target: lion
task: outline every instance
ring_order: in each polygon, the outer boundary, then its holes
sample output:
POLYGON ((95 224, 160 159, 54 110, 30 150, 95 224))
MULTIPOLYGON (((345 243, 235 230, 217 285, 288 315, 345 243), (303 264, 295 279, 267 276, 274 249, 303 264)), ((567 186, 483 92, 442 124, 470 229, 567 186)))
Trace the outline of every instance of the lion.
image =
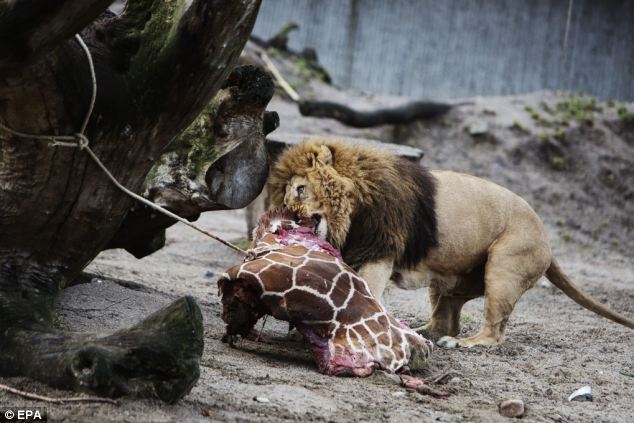
POLYGON ((402 288, 413 289, 427 286, 433 312, 430 321, 418 330, 424 334, 436 338, 439 346, 448 348, 496 345, 502 342, 506 325, 514 306, 524 292, 531 288, 544 275, 568 296, 584 308, 633 329, 634 321, 597 302, 573 284, 563 272, 552 253, 543 223, 527 202, 511 191, 490 181, 466 174, 443 170, 429 170, 411 161, 374 148, 337 141, 309 140, 284 151, 272 169, 268 184, 271 206, 288 206, 320 220, 319 231, 322 237, 341 250, 345 261, 366 280, 373 295, 380 300, 389 281, 402 288), (477 335, 459 339, 461 309, 468 300, 485 296, 484 322, 477 335))

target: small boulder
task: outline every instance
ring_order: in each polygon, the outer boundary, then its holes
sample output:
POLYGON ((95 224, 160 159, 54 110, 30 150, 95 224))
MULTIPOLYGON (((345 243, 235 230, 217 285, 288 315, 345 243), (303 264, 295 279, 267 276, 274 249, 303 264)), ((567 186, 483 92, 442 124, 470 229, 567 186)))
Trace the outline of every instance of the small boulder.
POLYGON ((488 131, 489 130, 487 122, 486 122, 482 120, 474 120, 468 124, 467 130, 471 136, 480 136, 485 135, 488 131))
POLYGON ((519 399, 507 399, 499 402, 498 407, 499 413, 503 416, 513 418, 519 418, 524 415, 525 409, 523 401, 519 399))
POLYGON ((590 386, 587 385, 580 388, 575 391, 569 396, 568 401, 591 401, 593 400, 592 391, 590 386))

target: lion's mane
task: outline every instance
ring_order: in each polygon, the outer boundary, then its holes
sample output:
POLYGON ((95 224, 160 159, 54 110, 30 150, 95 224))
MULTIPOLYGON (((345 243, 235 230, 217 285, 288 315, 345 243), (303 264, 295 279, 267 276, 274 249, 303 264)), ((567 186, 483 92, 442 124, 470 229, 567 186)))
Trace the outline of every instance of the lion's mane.
POLYGON ((385 258, 393 258, 398 267, 412 268, 437 244, 437 224, 435 210, 435 179, 427 170, 415 163, 378 149, 350 144, 342 141, 321 140, 315 139, 292 147, 283 152, 271 172, 268 185, 271 205, 278 208, 283 205, 286 184, 295 175, 307 177, 319 201, 329 208, 329 241, 343 252, 343 257, 350 266, 357 268, 367 262, 385 258), (328 148, 332 156, 331 164, 325 165, 317 160, 324 145, 328 148))

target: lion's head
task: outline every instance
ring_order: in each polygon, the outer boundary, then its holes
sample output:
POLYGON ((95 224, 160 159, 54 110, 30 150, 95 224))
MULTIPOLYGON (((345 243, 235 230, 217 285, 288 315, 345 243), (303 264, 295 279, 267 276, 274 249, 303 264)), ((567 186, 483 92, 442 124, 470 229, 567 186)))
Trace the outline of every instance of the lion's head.
POLYGON ((354 268, 373 260, 392 258, 399 267, 413 267, 437 241, 434 203, 435 183, 433 177, 419 165, 385 151, 371 147, 330 140, 311 140, 290 148, 281 154, 271 173, 268 188, 272 207, 286 206, 303 216, 321 218, 321 227, 327 227, 327 239, 335 248, 340 249, 346 262, 354 268))
POLYGON ((322 142, 313 141, 287 150, 280 158, 273 170, 269 184, 271 200, 271 205, 276 207, 285 206, 304 216, 316 218, 322 220, 317 231, 322 240, 327 238, 336 248, 342 248, 350 226, 350 217, 354 209, 354 185, 351 179, 340 174, 334 165, 333 151, 330 146, 322 142))

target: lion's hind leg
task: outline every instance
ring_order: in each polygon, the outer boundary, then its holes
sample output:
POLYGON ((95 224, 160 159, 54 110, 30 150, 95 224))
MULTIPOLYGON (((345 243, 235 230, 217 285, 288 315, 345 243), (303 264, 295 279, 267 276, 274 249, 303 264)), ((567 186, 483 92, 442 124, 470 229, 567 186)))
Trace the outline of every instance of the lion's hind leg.
POLYGON ((437 339, 444 336, 457 336, 460 331, 460 314, 463 306, 470 298, 442 295, 435 287, 429 287, 429 293, 430 301, 432 308, 432 313, 431 320, 425 325, 414 329, 419 333, 428 338, 433 339, 437 339))
POLYGON ((478 345, 496 345, 502 342, 506 325, 516 303, 524 292, 533 286, 545 271, 549 264, 550 258, 549 249, 538 243, 514 249, 512 243, 505 243, 503 239, 498 241, 491 251, 485 267, 484 283, 485 287, 485 320, 478 334, 462 339, 446 336, 436 341, 439 346, 448 348, 465 347, 470 347, 478 345))

